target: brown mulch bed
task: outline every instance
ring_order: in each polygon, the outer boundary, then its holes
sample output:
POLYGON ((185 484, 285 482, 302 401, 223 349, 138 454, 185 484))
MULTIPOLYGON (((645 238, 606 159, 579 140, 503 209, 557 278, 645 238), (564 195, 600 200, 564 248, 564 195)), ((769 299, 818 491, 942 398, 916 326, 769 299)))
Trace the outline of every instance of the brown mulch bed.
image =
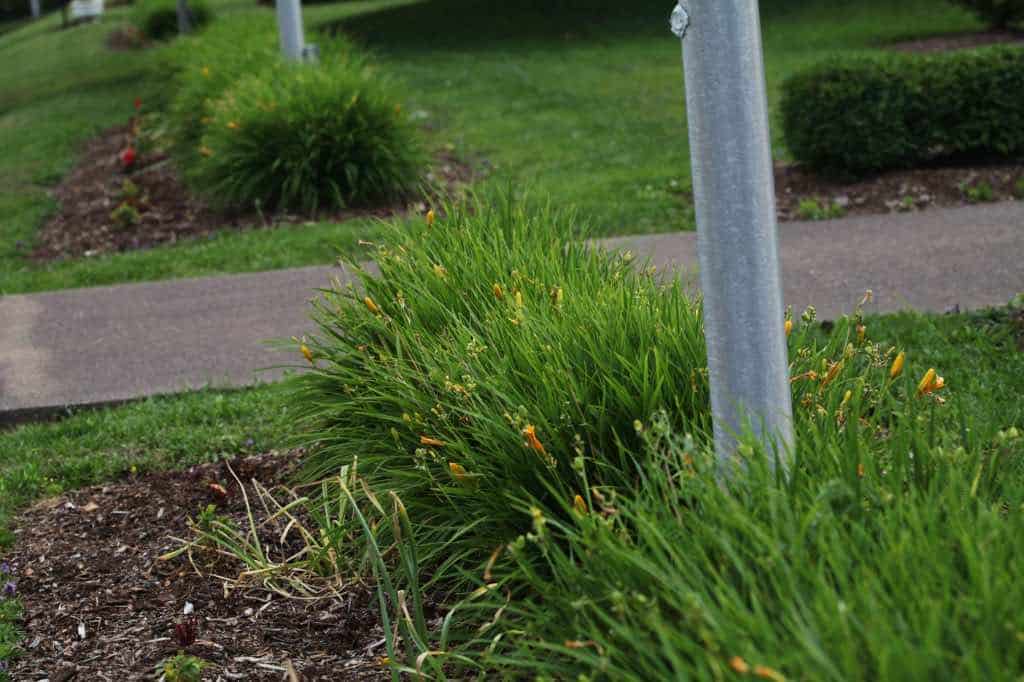
MULTIPOLYGON (((289 664, 301 680, 379 680, 385 673, 378 661, 383 652, 383 640, 371 588, 357 584, 345 589, 340 598, 310 602, 284 598, 256 588, 227 590, 218 580, 200 576, 185 557, 162 561, 157 558, 180 545, 171 537, 188 538, 186 520, 207 504, 218 502, 218 512, 246 528, 244 499, 225 461, 181 471, 146 474, 117 484, 87 488, 36 504, 19 517, 13 551, 4 558, 12 564, 25 611, 23 655, 12 663, 11 673, 14 680, 104 680, 153 679, 157 664, 180 650, 174 626, 185 621, 186 604, 193 605, 198 637, 185 651, 213 664, 203 674, 207 680, 289 680, 289 664), (209 484, 218 483, 228 491, 226 499, 209 484)), ((295 469, 299 452, 272 454, 236 460, 230 464, 241 481, 256 479, 268 486, 281 482, 295 469)))
MULTIPOLYGON (((313 218, 309 216, 287 214, 265 215, 254 212, 226 213, 215 211, 188 191, 172 162, 163 153, 140 155, 129 173, 123 170, 118 155, 130 142, 130 125, 109 129, 87 144, 74 168, 53 191, 60 210, 40 230, 32 257, 38 261, 134 250, 207 236, 226 229, 242 230, 291 223, 303 224, 313 218), (134 224, 114 219, 111 215, 125 199, 124 180, 130 180, 137 188, 138 221, 134 224)), ((470 167, 446 152, 436 157, 428 182, 454 194, 473 177, 470 167)), ((412 210, 426 209, 421 202, 367 208, 350 209, 317 215, 316 219, 336 222, 365 217, 387 217, 412 210)))
POLYGON ((954 51, 1001 44, 1017 44, 1024 45, 1024 32, 1016 31, 984 31, 980 32, 944 35, 895 43, 887 46, 890 49, 902 52, 915 53, 928 53, 954 51))
POLYGON ((983 199, 987 201, 1000 201, 1020 198, 1017 183, 1024 179, 1024 163, 996 165, 958 166, 938 166, 889 172, 867 179, 846 182, 822 177, 793 164, 776 163, 775 171, 778 215, 781 221, 807 219, 799 214, 799 205, 802 200, 814 198, 822 205, 835 205, 841 207, 843 215, 858 215, 918 211, 933 207, 954 207, 966 205, 979 200, 979 188, 986 186, 991 189, 991 196, 983 199), (975 195, 973 199, 970 192, 973 188, 975 195))

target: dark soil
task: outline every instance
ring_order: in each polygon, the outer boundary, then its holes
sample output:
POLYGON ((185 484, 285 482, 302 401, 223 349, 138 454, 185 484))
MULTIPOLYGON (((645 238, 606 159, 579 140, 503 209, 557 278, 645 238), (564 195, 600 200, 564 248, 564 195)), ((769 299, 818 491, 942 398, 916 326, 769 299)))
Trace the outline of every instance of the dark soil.
MULTIPOLYGON (((383 678, 385 671, 378 662, 384 645, 371 589, 361 584, 345 588, 339 598, 308 602, 281 597, 256 588, 227 590, 217 579, 200 576, 185 557, 162 561, 157 558, 180 545, 171 537, 188 538, 186 521, 202 506, 216 502, 219 514, 232 517, 241 528, 248 527, 240 488, 224 462, 178 471, 137 476, 118 484, 84 489, 35 505, 19 517, 14 548, 5 559, 11 563, 25 610, 23 654, 10 666, 13 680, 153 680, 157 664, 182 649, 174 626, 188 620, 184 614, 186 603, 193 605, 197 639, 184 650, 209 662, 204 680, 366 680, 383 678), (211 487, 212 482, 225 487, 227 498, 211 487)), ((293 473, 299 452, 235 460, 231 466, 242 482, 257 479, 269 487, 293 473)), ((220 567, 228 575, 237 575, 238 565, 220 567)))
POLYGON ((819 176, 797 165, 777 163, 775 169, 778 214, 781 221, 814 219, 821 216, 808 215, 809 205, 801 212, 800 203, 812 198, 820 208, 832 207, 838 215, 854 215, 919 211, 934 207, 955 207, 983 201, 1000 201, 1024 198, 1024 163, 996 165, 954 166, 939 166, 888 172, 874 177, 855 181, 840 181, 819 176))
MULTIPOLYGON (((41 261, 135 250, 206 236, 226 229, 241 230, 293 223, 301 230, 301 223, 314 219, 338 222, 358 218, 383 217, 426 208, 421 201, 367 208, 349 209, 313 216, 287 214, 263 215, 255 212, 227 213, 216 211, 188 191, 171 160, 161 153, 140 154, 128 172, 124 168, 118 155, 131 143, 131 125, 109 129, 86 145, 75 167, 53 191, 60 210, 39 232, 33 258, 41 261), (125 201, 132 206, 135 214, 119 219, 113 214, 125 201), (126 180, 137 188, 134 198, 125 191, 126 180)), ((428 181, 432 186, 454 193, 473 176, 469 166, 445 152, 436 158, 428 181)))
POLYGON ((974 33, 943 35, 891 44, 889 48, 900 52, 917 53, 929 53, 953 51, 1000 44, 1024 44, 1024 32, 1016 31, 985 31, 974 33))

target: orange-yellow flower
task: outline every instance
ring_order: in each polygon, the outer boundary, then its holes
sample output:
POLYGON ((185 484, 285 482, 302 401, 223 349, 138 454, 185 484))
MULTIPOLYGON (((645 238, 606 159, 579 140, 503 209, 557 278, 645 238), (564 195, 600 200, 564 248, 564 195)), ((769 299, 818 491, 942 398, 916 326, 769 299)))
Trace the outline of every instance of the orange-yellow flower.
POLYGON ((308 362, 313 363, 314 361, 313 353, 306 344, 300 344, 300 350, 302 354, 308 362))
POLYGON ((917 390, 917 395, 922 396, 943 389, 945 385, 944 378, 938 375, 934 368, 930 368, 919 383, 917 390))
POLYGON ((730 659, 729 664, 731 669, 740 674, 746 674, 751 670, 749 665, 741 656, 735 656, 730 659))
POLYGON ((865 338, 866 334, 866 326, 861 324, 856 327, 857 338, 858 344, 862 344, 865 338))
POLYGON ((372 313, 376 315, 380 314, 381 310, 369 296, 364 298, 364 303, 368 310, 372 313))
POLYGON ((433 209, 429 209, 426 215, 426 223, 428 227, 432 227, 435 221, 436 217, 435 211, 433 209))
POLYGON ((584 515, 588 513, 588 508, 586 503, 582 496, 578 494, 575 494, 573 502, 573 507, 579 514, 584 515))
POLYGON ((766 666, 758 665, 754 667, 753 672, 754 676, 765 679, 769 679, 773 682, 785 682, 785 678, 782 674, 775 670, 766 666))
POLYGON ((226 124, 229 129, 236 130, 239 128, 239 124, 235 121, 230 121, 226 124))
POLYGON ((836 378, 843 367, 843 360, 830 365, 829 370, 820 385, 821 390, 824 388, 836 378))
POLYGON ((535 451, 543 455, 547 454, 543 445, 537 437, 535 432, 535 428, 532 424, 528 424, 522 431, 522 433, 526 438, 528 446, 535 451))
POLYGON ((500 300, 504 298, 504 293, 502 288, 499 283, 494 283, 492 287, 492 291, 496 299, 500 300))
POLYGON ((200 154, 205 157, 209 157, 213 155, 213 151, 208 147, 202 145, 199 149, 200 154))
POLYGON ((450 471, 453 476, 457 480, 461 482, 467 479, 468 475, 467 472, 463 466, 455 462, 450 462, 449 467, 450 471))
POLYGON ((791 335, 793 328, 793 321, 790 319, 786 319, 784 324, 785 334, 787 338, 791 335))
POLYGON ((902 373, 905 360, 905 352, 901 351, 894 360, 890 369, 890 378, 893 379, 897 378, 902 373))
POLYGON ((423 435, 420 435, 420 444, 426 446, 436 447, 440 448, 445 446, 443 441, 423 435))
POLYGON ((208 66, 203 66, 201 70, 202 75, 205 77, 209 77, 210 75, 210 70, 208 66))

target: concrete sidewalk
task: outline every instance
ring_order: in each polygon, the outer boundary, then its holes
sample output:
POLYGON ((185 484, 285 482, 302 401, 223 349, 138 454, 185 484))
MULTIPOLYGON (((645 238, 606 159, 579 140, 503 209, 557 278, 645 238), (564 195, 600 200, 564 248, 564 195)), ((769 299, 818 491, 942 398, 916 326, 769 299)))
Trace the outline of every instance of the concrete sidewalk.
MULTIPOLYGON (((346 282, 351 276, 341 267, 315 267, 250 274, 0 297, 0 423, 63 407, 107 403, 207 386, 239 386, 280 377, 281 370, 259 371, 272 365, 295 362, 297 357, 270 350, 265 341, 309 334, 308 301, 335 276, 346 282)), ((907 309, 942 312, 958 304, 963 310, 1002 304, 1024 289, 1024 201, 900 215, 870 216, 815 223, 789 223, 779 226, 786 303, 798 311, 812 303, 823 320, 849 312, 867 288, 875 292, 874 313, 907 309)), ((604 240, 606 247, 629 249, 642 258, 650 257, 659 268, 674 268, 696 279, 696 235, 690 232, 604 240)))

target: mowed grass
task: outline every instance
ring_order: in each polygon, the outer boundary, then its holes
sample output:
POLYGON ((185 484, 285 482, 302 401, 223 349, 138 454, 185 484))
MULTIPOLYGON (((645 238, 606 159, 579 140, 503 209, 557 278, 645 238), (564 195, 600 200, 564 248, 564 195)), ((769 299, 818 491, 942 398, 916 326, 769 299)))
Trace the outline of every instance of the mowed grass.
MULTIPOLYGON (((478 188, 482 192, 526 182, 533 199, 577 208, 599 236, 693 229, 689 200, 690 170, 679 43, 667 30, 668 7, 654 0, 532 3, 460 0, 386 0, 311 5, 303 8, 311 41, 318 30, 343 31, 365 46, 405 84, 405 107, 422 123, 434 148, 449 144, 487 175, 478 188)), ((39 225, 56 209, 47 192, 71 166, 82 143, 101 129, 126 121, 135 96, 155 105, 168 97, 157 51, 112 53, 103 46, 107 33, 126 13, 113 9, 105 23, 58 31, 58 15, 0 35, 0 58, 6 66, 0 96, 0 294, 222 273, 253 271, 331 262, 337 249, 373 235, 372 222, 319 223, 243 233, 225 232, 213 238, 135 253, 36 265, 27 258, 39 225)), ((976 29, 977 22, 949 4, 918 0, 895 4, 875 0, 797 3, 767 0, 761 3, 770 96, 774 103, 780 82, 791 72, 834 54, 875 50, 877 45, 900 38, 976 29)), ((230 21, 233 13, 264 11, 253 4, 221 0, 219 21, 230 21)), ((776 131, 776 156, 786 156, 776 131)))

